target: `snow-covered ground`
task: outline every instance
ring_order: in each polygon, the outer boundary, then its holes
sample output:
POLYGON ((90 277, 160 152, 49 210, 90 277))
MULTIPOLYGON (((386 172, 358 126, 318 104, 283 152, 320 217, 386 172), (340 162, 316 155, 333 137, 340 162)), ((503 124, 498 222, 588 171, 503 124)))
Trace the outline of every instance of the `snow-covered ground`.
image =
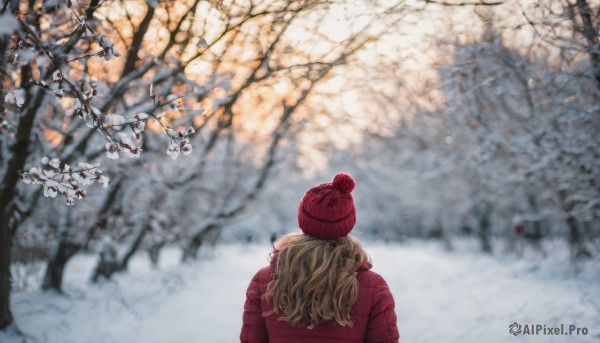
MULTIPOLYGON (((402 342, 600 342, 600 262, 590 261, 576 266, 565 260, 564 251, 548 250, 554 254, 545 259, 540 258, 490 257, 468 250, 449 252, 432 243, 413 242, 406 244, 366 244, 374 263, 374 270, 386 278, 395 297, 402 342), (587 329, 589 334, 577 336, 513 336, 509 334, 509 323, 556 326, 573 324, 587 329)), ((129 272, 118 276, 112 281, 91 285, 88 280, 95 258, 91 256, 77 256, 66 268, 65 296, 37 291, 21 291, 13 295, 12 306, 18 326, 25 336, 0 334, 0 342, 37 342, 83 343, 88 342, 144 342, 203 342, 210 343, 238 341, 242 309, 247 285, 254 272, 267 263, 268 246, 248 246, 226 245, 218 248, 211 256, 187 265, 180 265, 177 251, 165 251, 159 270, 150 269, 146 258, 140 257, 133 261, 129 272)))

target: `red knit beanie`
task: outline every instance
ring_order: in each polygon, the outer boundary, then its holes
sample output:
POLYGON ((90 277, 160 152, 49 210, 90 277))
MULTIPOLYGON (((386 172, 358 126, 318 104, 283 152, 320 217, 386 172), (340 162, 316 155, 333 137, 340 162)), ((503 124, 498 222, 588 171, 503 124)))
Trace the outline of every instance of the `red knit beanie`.
POLYGON ((355 186, 355 182, 349 174, 343 173, 338 173, 333 179, 332 183, 323 183, 309 189, 304 195, 300 203, 298 211, 298 220, 300 228, 304 233, 317 238, 328 240, 336 239, 340 237, 347 236, 354 226, 356 221, 356 213, 351 193, 355 186))

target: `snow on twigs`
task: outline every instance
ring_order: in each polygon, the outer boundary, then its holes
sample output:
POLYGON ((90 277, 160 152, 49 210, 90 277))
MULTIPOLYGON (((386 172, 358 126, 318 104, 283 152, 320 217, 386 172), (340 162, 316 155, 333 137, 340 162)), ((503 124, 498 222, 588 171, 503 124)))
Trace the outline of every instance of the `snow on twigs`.
POLYGON ((68 205, 73 205, 75 199, 83 199, 87 193, 87 187, 96 182, 107 188, 109 180, 97 167, 87 163, 82 162, 78 163, 78 168, 73 169, 66 163, 62 164, 58 159, 54 158, 50 160, 45 156, 41 162, 47 165, 48 169, 33 167, 27 170, 19 172, 19 176, 24 183, 42 185, 44 189, 44 196, 54 198, 59 194, 64 196, 68 205))
POLYGON ((25 90, 21 89, 16 89, 6 93, 5 98, 5 102, 13 104, 17 106, 17 107, 21 107, 24 103, 25 90))
POLYGON ((108 114, 104 119, 104 124, 106 128, 111 128, 115 130, 120 130, 123 128, 123 124, 125 124, 126 120, 123 116, 116 114, 108 114))
POLYGON ((117 138, 113 137, 113 141, 109 143, 106 143, 107 157, 110 159, 119 159, 119 153, 122 152, 128 156, 134 158, 140 156, 142 149, 134 144, 126 133, 118 133, 117 138))
POLYGON ((119 57, 121 56, 113 41, 106 37, 101 34, 98 34, 97 38, 99 45, 104 49, 97 55, 103 57, 104 57, 106 61, 108 61, 113 57, 119 57))
POLYGON ((189 127, 183 132, 171 129, 168 129, 167 132, 171 139, 171 143, 168 148, 167 153, 174 161, 179 156, 180 152, 186 155, 191 154, 192 150, 192 146, 190 143, 190 137, 195 131, 193 127, 189 127))

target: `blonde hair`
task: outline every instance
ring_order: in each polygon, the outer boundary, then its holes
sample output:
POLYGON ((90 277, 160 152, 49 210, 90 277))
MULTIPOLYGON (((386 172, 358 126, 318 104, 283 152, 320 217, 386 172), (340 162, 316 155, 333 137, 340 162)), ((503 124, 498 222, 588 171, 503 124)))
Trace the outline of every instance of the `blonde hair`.
POLYGON ((323 240, 301 233, 293 233, 285 236, 274 245, 276 253, 276 266, 274 276, 267 289, 267 299, 272 305, 273 309, 264 315, 277 314, 280 320, 285 320, 292 326, 304 326, 310 329, 314 328, 318 323, 325 321, 333 321, 342 326, 352 326, 351 309, 358 296, 359 286, 356 276, 359 269, 363 263, 368 261, 368 256, 358 241, 350 237, 341 237, 334 240, 323 240))

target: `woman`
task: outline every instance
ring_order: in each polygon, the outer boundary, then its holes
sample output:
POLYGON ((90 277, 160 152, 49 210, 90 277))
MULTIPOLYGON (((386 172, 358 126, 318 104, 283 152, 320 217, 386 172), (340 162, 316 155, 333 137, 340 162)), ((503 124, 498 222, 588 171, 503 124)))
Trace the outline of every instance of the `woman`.
POLYGON ((267 342, 273 343, 320 342, 397 342, 399 338, 392 294, 383 278, 372 271, 367 255, 358 241, 348 236, 356 221, 356 214, 351 193, 356 183, 349 174, 338 173, 331 183, 323 183, 308 190, 301 201, 298 211, 298 220, 301 232, 287 235, 275 243, 270 265, 260 270, 253 278, 247 291, 240 339, 242 343, 267 342))

